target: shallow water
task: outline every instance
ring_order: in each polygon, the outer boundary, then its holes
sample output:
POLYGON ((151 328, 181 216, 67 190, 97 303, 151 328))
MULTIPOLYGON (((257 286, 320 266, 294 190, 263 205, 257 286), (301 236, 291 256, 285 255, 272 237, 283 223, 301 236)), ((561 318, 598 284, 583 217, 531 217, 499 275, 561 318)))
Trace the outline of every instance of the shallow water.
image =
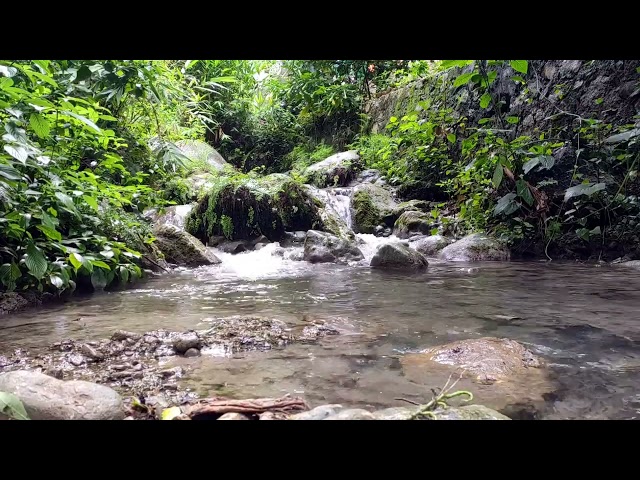
MULTIPOLYGON (((132 290, 92 295, 66 304, 5 317, 0 325, 0 354, 17 348, 38 349, 65 338, 85 340, 109 337, 117 328, 140 332, 161 328, 176 330, 205 328, 216 317, 242 314, 274 317, 294 325, 322 319, 339 329, 343 334, 324 338, 316 345, 298 344, 266 352, 241 353, 230 358, 208 355, 170 360, 192 368, 185 382, 203 395, 224 394, 239 397, 277 396, 287 393, 303 395, 311 404, 338 403, 351 406, 376 407, 404 405, 395 398, 430 399, 430 388, 442 386, 448 376, 441 372, 427 372, 422 381, 404 376, 398 359, 405 353, 455 340, 486 336, 507 337, 524 343, 549 363, 547 392, 534 418, 634 418, 640 416, 640 271, 620 267, 549 263, 491 263, 469 264, 432 262, 425 273, 375 271, 364 265, 314 265, 273 256, 274 245, 262 250, 233 256, 220 253, 223 264, 176 272, 151 279, 132 290)), ((483 387, 471 386, 486 405, 499 407, 483 387)))

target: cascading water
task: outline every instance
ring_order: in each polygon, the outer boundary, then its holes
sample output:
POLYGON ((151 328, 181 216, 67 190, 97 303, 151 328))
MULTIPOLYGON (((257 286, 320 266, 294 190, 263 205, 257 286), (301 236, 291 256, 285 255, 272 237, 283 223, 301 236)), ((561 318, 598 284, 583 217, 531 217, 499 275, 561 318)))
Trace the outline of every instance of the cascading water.
POLYGON ((335 188, 315 189, 314 192, 316 196, 322 199, 328 209, 345 222, 346 226, 350 229, 352 228, 351 199, 353 188, 349 187, 345 187, 341 188, 335 188))

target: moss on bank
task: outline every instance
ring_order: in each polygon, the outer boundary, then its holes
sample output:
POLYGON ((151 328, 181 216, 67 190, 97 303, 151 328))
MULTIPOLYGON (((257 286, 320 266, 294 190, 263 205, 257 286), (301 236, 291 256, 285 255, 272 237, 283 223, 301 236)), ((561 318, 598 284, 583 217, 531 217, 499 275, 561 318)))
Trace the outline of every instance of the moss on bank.
POLYGON ((286 230, 307 230, 320 227, 322 223, 318 213, 318 206, 311 196, 303 189, 301 185, 285 174, 274 174, 263 177, 239 174, 232 176, 220 176, 215 178, 213 185, 192 211, 186 221, 186 230, 205 243, 212 236, 222 235, 231 240, 250 238, 263 235, 273 242, 282 239, 286 230))

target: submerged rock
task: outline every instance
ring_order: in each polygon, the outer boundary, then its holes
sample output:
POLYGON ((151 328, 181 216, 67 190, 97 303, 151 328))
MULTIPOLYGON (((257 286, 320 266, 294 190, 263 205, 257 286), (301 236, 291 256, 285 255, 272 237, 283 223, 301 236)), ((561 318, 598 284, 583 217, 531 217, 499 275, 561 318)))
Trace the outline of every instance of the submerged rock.
POLYGON ((343 408, 342 405, 336 404, 331 404, 329 405, 324 405, 316 407, 308 411, 296 414, 289 416, 289 420, 323 420, 329 417, 334 415, 343 408))
POLYGON ((372 413, 366 410, 362 409, 347 409, 339 412, 324 419, 327 420, 374 420, 376 419, 372 413))
POLYGON ((410 244, 409 245, 417 251, 427 256, 431 256, 435 257, 440 251, 452 242, 450 238, 439 235, 433 235, 431 236, 416 236, 409 239, 410 244))
POLYGON ((168 261, 180 266, 195 267, 202 265, 209 265, 222 263, 219 259, 196 238, 174 226, 170 225, 160 225, 153 229, 156 237, 156 242, 168 261))
POLYGON ((357 151, 352 150, 335 154, 321 161, 311 165, 305 170, 303 174, 307 179, 309 183, 320 188, 331 186, 346 186, 355 178, 357 173, 363 168, 357 151))
POLYGON ((433 412, 437 420, 511 420, 510 418, 490 408, 480 405, 466 405, 468 406, 454 407, 449 407, 445 409, 439 408, 433 412))
POLYGON ((186 352, 191 349, 200 349, 202 345, 202 341, 200 337, 194 332, 190 332, 178 336, 173 339, 172 343, 173 347, 177 353, 182 354, 186 352))
POLYGON ((354 188, 353 195, 352 205, 355 215, 354 228, 356 232, 368 234, 374 233, 377 226, 382 225, 392 226, 395 219, 394 212, 398 205, 393 198, 392 194, 386 188, 371 184, 362 184, 354 188))
POLYGON ((422 269, 428 267, 428 262, 425 256, 418 252, 399 242, 383 244, 377 251, 371 260, 370 265, 375 268, 402 269, 422 269))
POLYGON ((430 386, 443 385, 453 376, 461 376, 455 390, 467 390, 473 392, 475 401, 504 413, 519 414, 524 411, 528 415, 545 405, 544 396, 554 388, 541 359, 519 343, 509 339, 487 337, 453 342, 445 345, 429 348, 420 353, 403 355, 400 360, 403 373, 409 381, 430 386))
POLYGON ((19 370, 0 374, 0 391, 11 393, 18 397, 22 402, 31 420, 119 420, 124 419, 125 415, 122 399, 117 392, 106 386, 79 380, 62 381, 41 373, 30 371, 19 370))
POLYGON ((458 241, 447 246, 440 252, 439 258, 450 261, 464 261, 468 262, 477 261, 505 261, 510 259, 510 253, 507 247, 503 245, 495 239, 483 233, 476 233, 467 236, 458 241))
POLYGON ((337 236, 324 232, 308 230, 304 245, 304 260, 313 263, 346 263, 350 261, 358 261, 364 258, 362 252, 356 247, 354 243, 348 240, 339 238, 337 236))
POLYGON ((394 225, 394 235, 402 239, 406 239, 416 234, 420 234, 424 235, 429 234, 432 228, 432 220, 430 216, 424 212, 414 211, 404 211, 396 221, 394 225))

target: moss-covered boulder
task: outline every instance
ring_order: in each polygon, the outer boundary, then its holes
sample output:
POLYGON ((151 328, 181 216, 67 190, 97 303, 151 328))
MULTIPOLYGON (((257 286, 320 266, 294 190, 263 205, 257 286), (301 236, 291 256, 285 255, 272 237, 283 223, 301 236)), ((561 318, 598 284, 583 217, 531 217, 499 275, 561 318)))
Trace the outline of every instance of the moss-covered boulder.
POLYGON ((364 258, 363 254, 356 246, 354 242, 336 236, 326 232, 308 230, 304 245, 304 260, 313 263, 347 263, 351 261, 358 261, 364 258))
POLYGON ((394 242, 382 245, 377 251, 371 260, 370 266, 375 268, 394 269, 406 269, 419 270, 428 267, 428 262, 425 256, 400 242, 394 242))
POLYGON ((181 153, 195 164, 201 164, 212 168, 221 171, 230 165, 215 149, 205 142, 198 140, 184 140, 176 142, 176 145, 179 149, 181 153))
POLYGON ((439 257, 444 260, 473 262, 474 261, 505 261, 510 259, 510 252, 507 247, 494 238, 482 233, 476 233, 467 236, 441 250, 439 257))
POLYGON ((397 204, 393 211, 393 215, 397 218, 407 211, 412 211, 429 212, 431 208, 431 203, 423 200, 411 200, 397 204))
POLYGON ((335 154, 306 168, 303 174, 306 178, 307 182, 318 187, 323 188, 329 186, 346 186, 357 177, 358 172, 362 170, 362 163, 356 150, 352 150, 335 154))
POLYGON ((173 225, 164 224, 166 225, 159 225, 154 228, 154 234, 156 238, 156 243, 164 255, 166 260, 174 264, 181 266, 194 267, 221 263, 221 261, 195 237, 173 225))
POLYGON ((400 238, 405 239, 416 234, 429 234, 432 228, 432 219, 428 214, 418 211, 406 211, 397 219, 394 225, 394 235, 400 238))
POLYGON ((249 239, 264 235, 269 241, 278 241, 285 237, 285 231, 306 230, 323 227, 319 212, 320 205, 303 186, 287 175, 275 174, 262 177, 238 174, 233 176, 218 176, 214 183, 192 211, 186 221, 186 231, 205 242, 212 236, 223 235, 230 240, 249 239))
POLYGON ((354 213, 354 230, 359 233, 371 234, 375 232, 375 228, 379 225, 384 225, 392 227, 395 219, 394 212, 398 205, 394 200, 392 194, 386 189, 380 186, 368 183, 355 186, 353 193, 352 206, 354 213))

